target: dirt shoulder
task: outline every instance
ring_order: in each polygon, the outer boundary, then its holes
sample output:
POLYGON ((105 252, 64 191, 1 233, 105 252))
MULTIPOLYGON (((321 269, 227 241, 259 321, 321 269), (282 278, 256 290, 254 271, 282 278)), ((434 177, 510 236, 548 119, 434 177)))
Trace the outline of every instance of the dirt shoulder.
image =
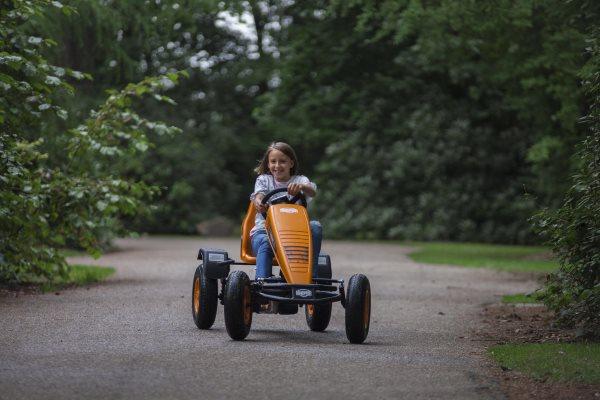
MULTIPOLYGON (((490 347, 497 344, 546 343, 568 343, 576 341, 576 336, 574 331, 558 329, 552 325, 553 314, 542 305, 520 304, 493 304, 485 307, 481 314, 481 328, 475 333, 479 338, 487 343, 490 347)), ((577 383, 567 383, 533 379, 520 372, 504 368, 493 362, 489 372, 500 384, 501 389, 506 395, 509 400, 542 399, 600 399, 600 385, 592 385, 577 383)))

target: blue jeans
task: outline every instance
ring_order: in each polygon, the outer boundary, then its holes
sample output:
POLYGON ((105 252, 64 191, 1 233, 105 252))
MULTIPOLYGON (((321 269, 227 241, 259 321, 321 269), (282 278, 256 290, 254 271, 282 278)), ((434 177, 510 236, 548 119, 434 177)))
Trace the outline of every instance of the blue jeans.
MULTIPOLYGON (((252 250, 256 258, 256 278, 266 278, 272 276, 272 264, 274 253, 268 240, 266 231, 262 230, 255 233, 251 238, 252 250)), ((313 277, 316 277, 316 267, 318 263, 318 257, 320 252, 322 239, 322 225, 317 221, 310 221, 310 227, 313 249, 313 277)))

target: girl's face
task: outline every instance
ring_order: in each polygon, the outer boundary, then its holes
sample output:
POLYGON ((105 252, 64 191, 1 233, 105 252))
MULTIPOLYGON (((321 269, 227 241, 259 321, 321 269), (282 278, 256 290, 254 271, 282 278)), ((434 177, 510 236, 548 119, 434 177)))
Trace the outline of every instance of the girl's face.
POLYGON ((289 157, 279 150, 274 149, 269 152, 268 156, 268 160, 269 170, 273 176, 277 181, 284 182, 289 180, 291 176, 291 169, 294 165, 293 161, 289 157))

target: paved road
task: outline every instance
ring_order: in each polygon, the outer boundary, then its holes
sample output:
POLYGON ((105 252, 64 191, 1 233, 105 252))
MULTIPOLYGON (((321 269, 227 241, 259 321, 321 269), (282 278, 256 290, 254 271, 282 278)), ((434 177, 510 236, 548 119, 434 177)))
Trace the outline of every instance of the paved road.
MULTIPOLYGON (((197 250, 200 246, 224 248, 237 257, 239 241, 231 239, 151 238, 119 240, 121 251, 108 254, 94 263, 115 266, 118 271, 105 284, 53 294, 9 296, 0 297, 0 399, 253 399, 270 398, 293 399, 468 399, 503 398, 496 384, 485 375, 485 344, 472 335, 482 303, 497 301, 499 295, 530 290, 536 283, 493 271, 417 264, 405 257, 409 249, 391 244, 325 242, 323 251, 332 254, 334 275, 346 280, 354 273, 363 272, 370 278, 373 293, 371 329, 365 345, 350 345, 345 338, 343 308, 335 304, 330 328, 324 334, 308 331, 303 313, 289 316, 255 315, 251 332, 245 342, 231 341, 224 328, 222 306, 211 331, 199 331, 191 318, 191 288, 197 250)), ((86 262, 90 259, 80 258, 71 261, 86 262)))

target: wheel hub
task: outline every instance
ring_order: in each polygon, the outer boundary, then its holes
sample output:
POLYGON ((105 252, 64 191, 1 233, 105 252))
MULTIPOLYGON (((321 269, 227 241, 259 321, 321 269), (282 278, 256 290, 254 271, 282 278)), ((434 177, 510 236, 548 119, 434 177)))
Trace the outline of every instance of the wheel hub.
POLYGON ((198 315, 200 311, 200 280, 198 276, 194 281, 193 294, 193 300, 194 312, 197 316, 198 315))

